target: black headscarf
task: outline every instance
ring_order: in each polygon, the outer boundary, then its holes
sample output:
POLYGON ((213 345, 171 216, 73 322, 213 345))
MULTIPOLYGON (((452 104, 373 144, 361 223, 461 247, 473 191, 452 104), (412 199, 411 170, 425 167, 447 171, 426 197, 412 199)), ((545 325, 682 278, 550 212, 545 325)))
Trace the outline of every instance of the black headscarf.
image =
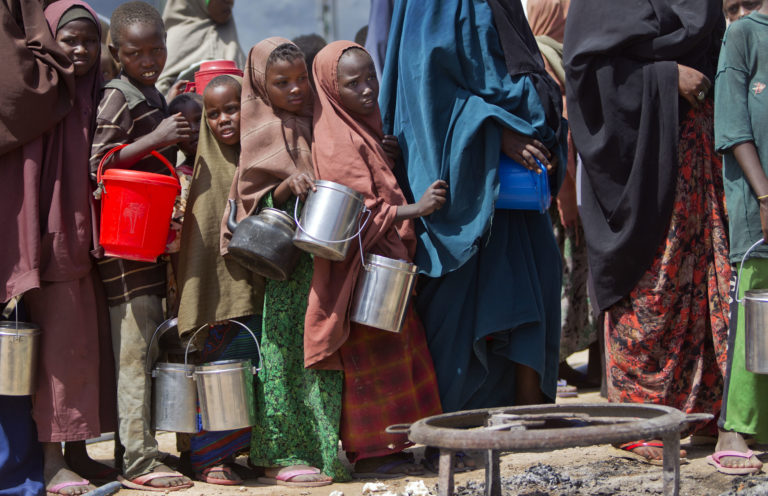
POLYGON ((713 81, 724 24, 721 0, 572 0, 566 26, 564 56, 569 123, 584 166, 581 214, 585 231, 597 305, 603 311, 630 293, 651 263, 668 229, 678 171, 679 118, 687 113, 687 103, 678 96, 678 63, 699 70, 713 81))
POLYGON ((522 4, 519 0, 488 0, 499 36, 508 72, 512 76, 525 74, 529 76, 535 86, 545 112, 548 126, 559 136, 562 112, 562 98, 560 90, 557 84, 546 71, 542 57, 534 36, 526 19, 522 4))

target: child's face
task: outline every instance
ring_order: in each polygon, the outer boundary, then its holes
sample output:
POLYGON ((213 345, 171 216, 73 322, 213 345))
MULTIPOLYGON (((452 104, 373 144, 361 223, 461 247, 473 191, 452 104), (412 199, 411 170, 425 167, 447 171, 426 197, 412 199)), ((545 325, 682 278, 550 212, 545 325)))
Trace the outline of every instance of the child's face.
POLYGON ((186 141, 179 142, 178 146, 185 155, 189 157, 194 157, 196 153, 198 143, 200 126, 202 115, 202 108, 196 101, 187 101, 180 110, 181 114, 188 122, 192 131, 190 139, 186 141))
POLYGON ((303 58, 297 58, 292 61, 278 60, 272 63, 266 71, 266 88, 271 104, 275 107, 293 113, 299 113, 306 103, 310 101, 311 95, 306 65, 303 58))
POLYGON ((207 11, 210 18, 212 20, 217 24, 225 24, 232 18, 232 9, 234 4, 234 0, 210 0, 207 7, 207 11))
POLYGON ((69 22, 60 28, 56 34, 56 42, 64 51, 68 57, 73 62, 74 68, 74 72, 76 77, 84 76, 92 69, 99 59, 100 42, 98 28, 92 21, 85 19, 76 19, 69 22))
POLYGON ((737 20, 760 8, 763 3, 763 0, 724 0, 723 7, 724 12, 729 23, 737 20))
POLYGON ((162 71, 166 62, 167 52, 165 42, 165 32, 158 26, 151 23, 136 22, 127 26, 121 36, 121 42, 119 46, 110 45, 110 51, 115 59, 119 61, 126 75, 136 84, 142 86, 154 86, 162 71))
POLYGON ((357 49, 345 51, 338 62, 338 83, 341 103, 351 113, 363 116, 369 115, 376 111, 379 86, 373 61, 367 53, 357 49))
POLYGON ((205 115, 207 122, 217 141, 227 145, 234 145, 240 142, 240 93, 237 89, 231 85, 221 85, 213 87, 207 87, 204 93, 205 115))
POLYGON ((100 67, 102 74, 104 82, 110 81, 118 76, 119 71, 115 62, 108 50, 103 50, 101 54, 100 67))

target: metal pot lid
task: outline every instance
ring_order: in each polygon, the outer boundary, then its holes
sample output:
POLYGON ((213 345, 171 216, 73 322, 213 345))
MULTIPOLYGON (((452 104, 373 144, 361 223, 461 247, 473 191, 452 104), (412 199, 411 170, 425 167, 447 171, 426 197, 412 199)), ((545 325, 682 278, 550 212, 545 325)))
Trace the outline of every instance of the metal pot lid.
POLYGON ((33 335, 41 333, 40 327, 35 324, 27 322, 3 321, 0 324, 0 335, 33 335))
POLYGON ((745 291, 744 295, 744 299, 748 300, 764 302, 768 302, 768 289, 755 289, 751 290, 745 291))
POLYGON ((361 203, 363 203, 364 197, 362 194, 353 189, 341 184, 330 181, 324 180, 315 180, 315 184, 317 187, 330 189, 333 190, 338 191, 352 197, 361 203))
POLYGON ((252 367, 251 360, 243 359, 238 360, 235 359, 231 360, 226 360, 210 362, 199 365, 195 367, 195 373, 217 373, 242 369, 249 369, 252 367))
POLYGON ((416 273, 418 270, 418 266, 412 263, 406 262, 408 261, 394 259, 374 254, 366 254, 365 259, 366 265, 370 264, 371 265, 412 273, 416 273))
POLYGON ((276 222, 284 225, 292 231, 295 230, 295 223, 293 217, 279 209, 268 207, 266 207, 261 209, 258 215, 259 217, 263 217, 265 222, 269 222, 273 223, 276 222))
POLYGON ((185 372, 190 374, 195 370, 195 365, 191 364, 187 364, 186 366, 182 363, 174 363, 160 362, 156 362, 154 368, 156 370, 170 371, 177 372, 185 372))

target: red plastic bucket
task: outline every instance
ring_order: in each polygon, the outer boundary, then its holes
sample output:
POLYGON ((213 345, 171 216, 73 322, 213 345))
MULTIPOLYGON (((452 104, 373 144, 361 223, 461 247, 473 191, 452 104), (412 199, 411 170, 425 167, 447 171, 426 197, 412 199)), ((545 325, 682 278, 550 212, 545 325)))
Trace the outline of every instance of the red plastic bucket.
POLYGON ((121 145, 109 151, 102 159, 97 172, 97 180, 101 194, 100 242, 107 256, 141 261, 152 262, 165 251, 172 213, 175 200, 180 191, 180 184, 174 168, 165 157, 153 150, 151 154, 163 162, 172 173, 173 177, 155 173, 121 169, 110 169, 102 173, 103 166, 111 155, 127 145, 121 145))
POLYGON ((195 74, 195 88, 196 92, 202 95, 207 84, 216 76, 229 74, 230 75, 243 76, 243 71, 239 69, 234 61, 226 60, 214 60, 201 63, 200 68, 195 74))

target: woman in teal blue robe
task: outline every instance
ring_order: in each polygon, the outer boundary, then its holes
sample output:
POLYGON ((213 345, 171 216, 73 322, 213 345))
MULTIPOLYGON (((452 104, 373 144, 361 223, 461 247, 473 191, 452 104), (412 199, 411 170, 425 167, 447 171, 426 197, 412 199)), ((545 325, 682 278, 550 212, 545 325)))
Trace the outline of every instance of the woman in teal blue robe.
POLYGON ((415 260, 423 275, 415 304, 423 320, 437 374, 443 408, 446 412, 536 402, 554 401, 559 358, 561 261, 547 212, 494 209, 499 187, 497 168, 509 129, 528 144, 537 139, 546 149, 553 165, 549 178, 554 194, 565 172, 565 126, 562 121, 559 89, 547 74, 519 2, 505 1, 458 0, 452 10, 439 2, 398 0, 395 4, 380 99, 386 131, 398 136, 410 190, 418 198, 435 179, 446 179, 450 186, 448 205, 418 223, 419 245, 415 260))

